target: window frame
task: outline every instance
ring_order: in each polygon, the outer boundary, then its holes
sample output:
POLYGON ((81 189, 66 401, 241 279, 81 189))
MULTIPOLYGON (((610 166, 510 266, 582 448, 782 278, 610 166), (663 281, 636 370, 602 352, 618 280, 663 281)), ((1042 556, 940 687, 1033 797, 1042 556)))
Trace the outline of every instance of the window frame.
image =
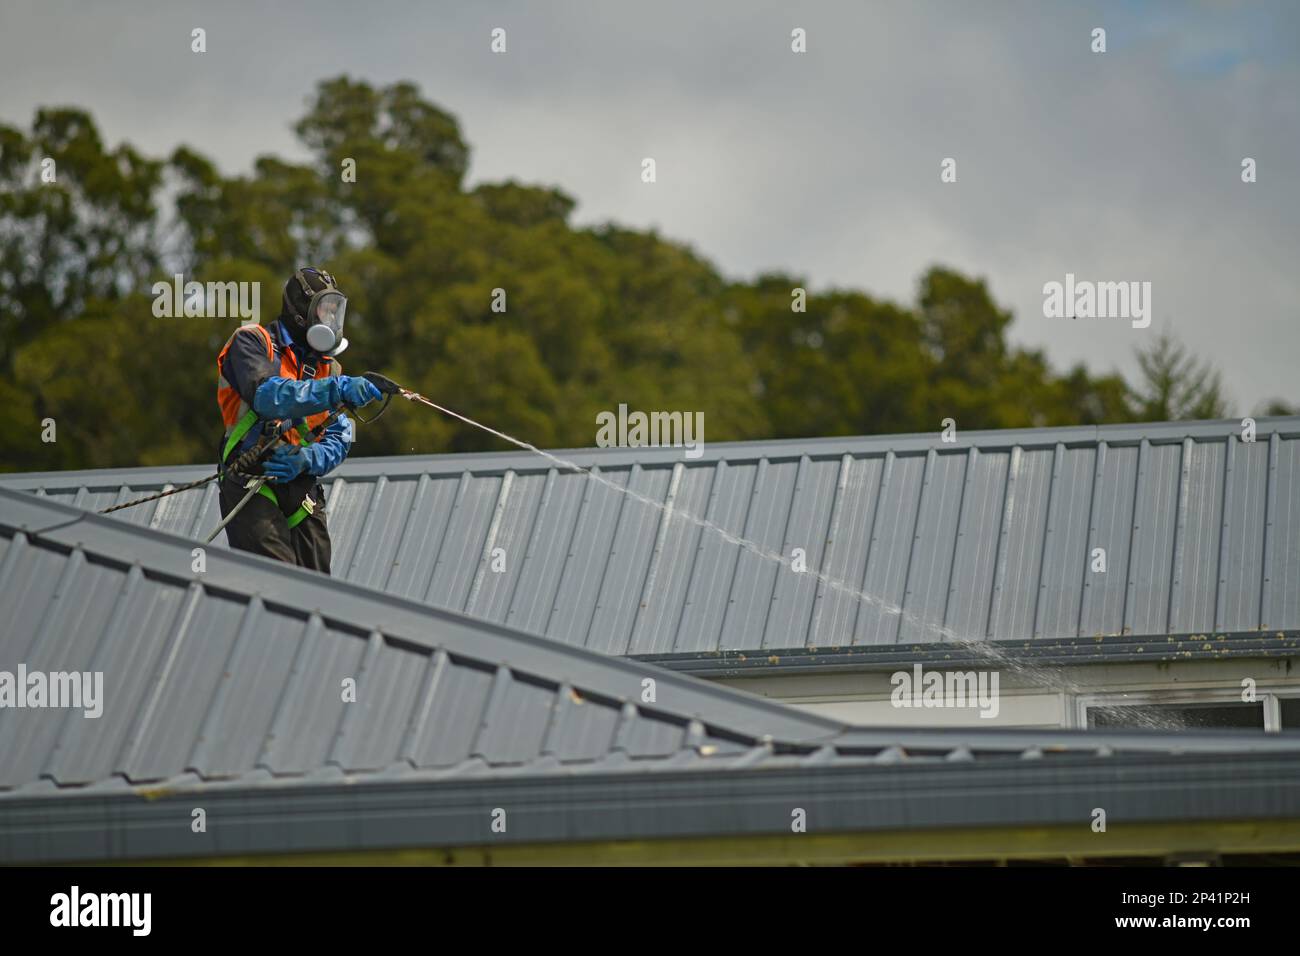
POLYGON ((1257 687, 1255 703, 1241 700, 1242 688, 1238 685, 1192 688, 1167 688, 1151 685, 1111 691, 1089 691, 1075 696, 1073 712, 1075 729, 1091 730, 1087 711, 1097 707, 1133 707, 1190 704, 1232 703, 1237 704, 1262 703, 1264 733, 1276 733, 1282 730, 1279 704, 1282 698, 1300 697, 1300 690, 1289 688, 1270 689, 1257 687))

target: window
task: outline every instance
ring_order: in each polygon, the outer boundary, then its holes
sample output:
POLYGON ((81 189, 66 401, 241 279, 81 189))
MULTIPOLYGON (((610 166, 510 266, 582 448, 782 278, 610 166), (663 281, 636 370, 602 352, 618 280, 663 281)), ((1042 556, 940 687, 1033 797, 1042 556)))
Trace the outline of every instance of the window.
MULTIPOLYGON (((1112 706, 1096 703, 1087 709, 1088 726, 1092 728, 1135 728, 1157 730, 1192 730, 1213 728, 1265 730, 1264 702, 1252 703, 1216 702, 1130 704, 1112 706)), ((1296 726, 1300 729, 1300 710, 1296 710, 1296 726)), ((1294 702, 1300 704, 1300 697, 1294 702)))
POLYGON ((1300 732, 1300 697, 1278 698, 1279 704, 1281 730, 1288 732, 1300 732))
POLYGON ((1294 685, 1258 688, 1256 701, 1241 701, 1242 687, 1234 682, 1197 688, 1148 686, 1080 694, 1074 698, 1073 719, 1075 727, 1105 729, 1131 729, 1174 732, 1213 729, 1226 729, 1300 733, 1300 695, 1294 685))

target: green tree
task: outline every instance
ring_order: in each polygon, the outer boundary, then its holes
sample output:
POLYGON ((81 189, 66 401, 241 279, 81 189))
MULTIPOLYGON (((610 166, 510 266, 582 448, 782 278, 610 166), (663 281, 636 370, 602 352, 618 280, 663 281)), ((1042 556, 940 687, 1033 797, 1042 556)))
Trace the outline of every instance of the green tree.
MULTIPOLYGON (((150 287, 180 271, 187 279, 260 283, 262 322, 277 316, 284 279, 301 264, 325 265, 349 294, 347 372, 379 369, 460 413, 540 446, 590 446, 597 413, 625 403, 634 409, 704 411, 707 440, 935 431, 950 416, 966 429, 1222 416, 1226 407, 1217 373, 1171 340, 1159 340, 1141 355, 1142 380, 1135 385, 1077 366, 1058 373, 1041 352, 1010 344, 1011 312, 995 301, 985 281, 936 265, 921 276, 913 304, 886 303, 854 289, 807 290, 799 310, 792 295, 807 279, 773 272, 749 281, 729 280, 688 245, 610 223, 579 229, 569 222, 578 201, 556 188, 510 180, 464 187, 471 152, 455 117, 405 82, 376 86, 344 76, 322 82, 295 129, 309 154, 303 163, 261 155, 246 174, 226 175, 193 146, 180 145, 164 160, 145 157, 128 145, 106 146, 89 114, 73 109, 40 110, 28 131, 0 125, 0 398, 10 413, 0 420, 0 470, 211 462, 220 430, 214 396, 216 355, 235 320, 154 317, 150 287), (56 419, 58 443, 40 442, 40 422, 56 419), (56 182, 40 180, 42 158, 57 162, 56 182)), ((358 455, 484 450, 509 446, 457 419, 401 409, 359 429, 358 455)))
POLYGON ((1138 351, 1137 356, 1142 378, 1131 390, 1131 398, 1137 420, 1146 421, 1223 418, 1227 416, 1227 406, 1223 393, 1220 373, 1210 363, 1198 360, 1170 332, 1162 332, 1151 345, 1138 351))
POLYGON ((157 200, 163 166, 126 145, 107 149, 90 115, 75 109, 39 109, 28 134, 11 127, 0 127, 0 400, 7 412, 0 422, 0 467, 39 469, 106 463, 98 438, 112 426, 144 432, 150 416, 114 402, 128 384, 136 356, 121 364, 112 358, 122 341, 117 334, 133 311, 139 288, 158 267, 157 200), (57 442, 41 442, 41 421, 55 419, 57 442))
POLYGON ((1289 416, 1300 415, 1300 405, 1288 402, 1284 400, 1275 398, 1265 402, 1262 406, 1262 410, 1255 414, 1264 416, 1289 416))

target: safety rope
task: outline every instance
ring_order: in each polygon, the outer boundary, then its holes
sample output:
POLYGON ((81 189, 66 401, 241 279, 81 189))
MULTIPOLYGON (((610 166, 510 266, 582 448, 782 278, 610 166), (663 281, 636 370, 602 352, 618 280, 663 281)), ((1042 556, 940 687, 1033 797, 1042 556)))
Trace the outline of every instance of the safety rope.
POLYGON ((202 479, 168 490, 143 497, 104 509, 100 510, 98 514, 106 514, 145 503, 199 487, 212 481, 220 476, 219 472, 202 479))

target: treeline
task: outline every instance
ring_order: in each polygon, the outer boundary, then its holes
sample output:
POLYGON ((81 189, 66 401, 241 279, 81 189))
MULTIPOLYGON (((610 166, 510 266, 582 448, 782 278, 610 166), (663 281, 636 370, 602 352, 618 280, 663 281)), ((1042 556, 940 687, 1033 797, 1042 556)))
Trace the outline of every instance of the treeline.
MULTIPOLYGON (((166 159, 145 156, 129 145, 108 148, 90 115, 75 109, 40 109, 28 131, 0 125, 0 404, 0 470, 32 470, 204 462, 214 460, 220 426, 215 404, 216 353, 233 327, 233 320, 154 317, 151 287, 178 272, 195 281, 262 282, 262 322, 274 319, 284 278, 299 264, 322 264, 334 272, 350 297, 348 371, 378 369, 473 417, 545 447, 592 445, 596 414, 626 402, 631 408, 704 411, 708 440, 928 431, 950 416, 966 429, 1222 416, 1226 411, 1217 376, 1165 338, 1143 355, 1143 381, 1133 384, 1079 367, 1056 372, 1040 352, 1012 347, 1006 335, 1012 316, 993 301, 983 282, 937 267, 922 276, 914 305, 898 305, 847 289, 807 295, 805 312, 792 311, 792 290, 807 283, 796 275, 765 275, 752 282, 731 282, 684 244, 614 225, 575 229, 567 222, 575 200, 559 191, 510 182, 464 187, 470 152, 456 120, 404 82, 380 89, 343 77, 323 82, 295 130, 313 157, 307 166, 261 156, 249 176, 225 177, 201 153, 183 146, 166 159), (505 289, 506 311, 493 311, 494 289, 505 289), (57 441, 42 441, 47 419, 54 419, 57 441)), ((356 452, 367 455, 464 451, 498 447, 490 436, 439 415, 402 410, 363 429, 356 452)))

